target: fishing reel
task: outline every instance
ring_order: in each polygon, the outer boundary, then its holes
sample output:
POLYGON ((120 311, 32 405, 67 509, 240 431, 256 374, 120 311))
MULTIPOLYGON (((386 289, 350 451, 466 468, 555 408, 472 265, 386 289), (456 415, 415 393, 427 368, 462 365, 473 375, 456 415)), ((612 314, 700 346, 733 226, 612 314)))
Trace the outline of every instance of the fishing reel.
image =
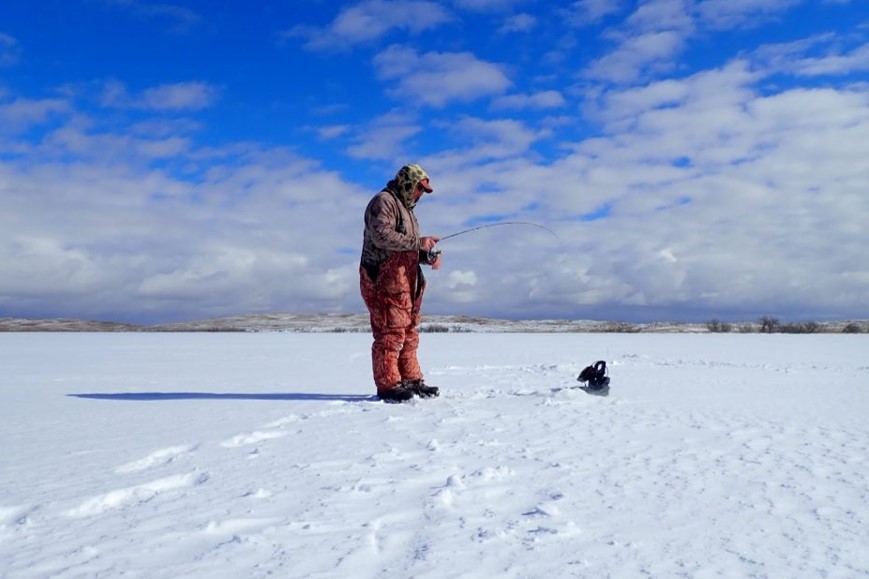
POLYGON ((426 253, 427 263, 432 264, 437 260, 442 253, 442 251, 436 247, 434 247, 426 253))

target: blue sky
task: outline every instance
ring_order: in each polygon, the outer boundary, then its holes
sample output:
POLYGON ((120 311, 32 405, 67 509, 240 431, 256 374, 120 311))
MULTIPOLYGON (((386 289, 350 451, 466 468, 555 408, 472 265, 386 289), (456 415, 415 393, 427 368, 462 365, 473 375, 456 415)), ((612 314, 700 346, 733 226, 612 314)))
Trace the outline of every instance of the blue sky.
POLYGON ((275 312, 362 312, 357 273, 364 205, 405 162, 419 162, 430 172, 435 190, 416 209, 425 233, 441 236, 497 220, 529 221, 551 228, 495 227, 444 241, 444 268, 431 274, 425 312, 525 318, 660 320, 754 319, 765 314, 791 320, 869 318, 869 4, 863 0, 584 0, 556 3, 527 0, 230 2, 122 0, 5 0, 0 6, 0 317, 67 317, 150 322, 275 312))

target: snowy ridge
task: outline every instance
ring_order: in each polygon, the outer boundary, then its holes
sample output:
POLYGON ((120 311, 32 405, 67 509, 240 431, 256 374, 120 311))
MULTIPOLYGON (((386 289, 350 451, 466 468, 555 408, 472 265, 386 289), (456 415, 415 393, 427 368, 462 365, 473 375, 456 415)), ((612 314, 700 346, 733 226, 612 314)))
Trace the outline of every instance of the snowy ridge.
MULTIPOLYGON (((243 332, 267 332, 271 331, 328 333, 353 332, 369 332, 368 314, 313 314, 276 314, 243 316, 209 319, 169 324, 143 325, 68 319, 43 319, 39 320, 8 318, 0 318, 0 332, 243 332)), ((421 329, 426 332, 521 333, 565 333, 588 332, 613 333, 705 333, 709 331, 705 323, 654 322, 650 323, 633 323, 610 321, 554 319, 534 320, 513 320, 451 315, 425 315, 421 329)), ((869 320, 819 322, 818 333, 841 333, 849 323, 855 324, 864 332, 869 331, 869 320)), ((746 327, 756 332, 759 326, 755 321, 732 325, 746 327)))

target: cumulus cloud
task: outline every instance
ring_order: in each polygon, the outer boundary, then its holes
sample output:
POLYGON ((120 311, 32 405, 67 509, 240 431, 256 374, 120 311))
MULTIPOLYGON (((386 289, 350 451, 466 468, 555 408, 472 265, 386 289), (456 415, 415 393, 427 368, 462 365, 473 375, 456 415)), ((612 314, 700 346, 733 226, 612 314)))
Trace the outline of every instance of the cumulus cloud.
POLYGON ((674 31, 687 35, 693 31, 695 25, 691 13, 692 2, 688 0, 651 0, 639 4, 636 9, 624 22, 624 28, 635 34, 664 31, 674 31))
MULTIPOLYGON (((29 98, 4 86, 0 108, 0 310, 148 321, 274 311, 363 311, 356 278, 364 205, 403 161, 418 161, 430 172, 436 190, 416 208, 424 233, 444 235, 502 219, 546 224, 557 236, 535 227, 498 227, 443 241, 444 268, 429 275, 425 312, 526 317, 743 317, 766 314, 803 318, 860 314, 869 297, 867 243, 869 160, 869 86, 862 80, 867 50, 858 35, 822 34, 744 51, 719 62, 689 68, 678 58, 706 19, 721 23, 778 14, 770 2, 692 5, 678 1, 642 2, 629 14, 625 5, 583 1, 572 6, 588 20, 610 19, 600 31, 607 42, 596 61, 578 59, 570 71, 550 62, 525 66, 526 35, 518 36, 509 67, 491 61, 485 45, 475 54, 456 43, 425 50, 403 41, 357 59, 362 72, 372 62, 376 79, 341 102, 310 96, 312 112, 281 145, 229 139, 224 145, 205 139, 197 112, 221 105, 218 88, 199 81, 133 89, 121 81, 107 84, 100 111, 74 90, 29 98)), ((321 32, 350 45, 426 32, 400 13, 360 30, 364 14, 381 15, 382 3, 361 1, 346 8, 321 32)), ((473 14, 473 20, 504 21, 495 9, 473 14)), ((424 2, 421 9, 445 10, 424 2)))
POLYGON ((473 286, 477 285, 477 277, 475 273, 470 271, 455 270, 449 273, 447 280, 447 286, 453 289, 463 286, 473 286))
POLYGON ((842 48, 847 40, 830 33, 818 35, 792 42, 765 46, 757 50, 753 55, 759 65, 766 69, 794 75, 807 77, 856 74, 869 70, 869 43, 863 43, 854 47, 842 48))
POLYGON ((419 118, 414 115, 400 112, 392 112, 383 115, 362 126, 349 127, 346 132, 347 154, 356 159, 387 160, 401 157, 402 151, 407 149, 407 141, 418 135, 424 130, 419 118))
POLYGON ((373 61, 380 78, 397 83, 390 91, 396 98, 409 99, 413 102, 434 107, 442 107, 452 101, 471 101, 481 98, 501 94, 511 86, 511 82, 500 66, 479 59, 471 53, 449 53, 431 52, 420 54, 409 48, 393 45, 377 55, 373 61))
MULTIPOLYGON (((703 119, 686 117, 685 110, 697 111, 697 118, 710 109, 721 112, 740 108, 753 95, 752 84, 762 79, 763 75, 751 71, 748 62, 736 60, 721 68, 708 70, 680 79, 667 79, 653 82, 641 87, 632 87, 604 92, 602 98, 603 105, 597 113, 611 131, 630 129, 651 119, 668 119, 685 118, 693 122, 703 119)), ((705 122, 701 127, 707 127, 705 122)), ((717 134, 707 132, 702 134, 717 134)))
POLYGON ((498 109, 539 109, 560 108, 564 107, 567 103, 561 92, 556 90, 548 90, 530 94, 524 94, 508 95, 496 98, 493 102, 493 108, 498 109))
POLYGON ((357 137, 355 142, 346 149, 351 157, 359 159, 367 159, 386 160, 396 158, 405 149, 404 145, 407 140, 422 131, 421 127, 410 124, 403 125, 391 125, 369 126, 364 135, 357 137))
POLYGON ((578 0, 573 2, 569 10, 569 17, 570 22, 576 25, 585 25, 598 22, 610 15, 620 13, 624 8, 625 0, 578 0))
POLYGON ((704 0, 698 3, 696 10, 704 25, 712 28, 727 29, 739 27, 748 28, 754 26, 767 19, 783 13, 794 6, 800 4, 803 0, 704 0))
POLYGON ((142 106, 156 110, 199 110, 210 107, 217 97, 217 91, 214 87, 202 82, 188 82, 160 86, 148 89, 142 94, 141 99, 142 106))
POLYGON ((218 89, 206 83, 194 81, 190 82, 167 84, 149 88, 138 94, 131 94, 125 85, 116 81, 107 82, 103 90, 102 101, 104 106, 116 108, 145 109, 157 111, 198 111, 212 106, 218 98, 218 89))
POLYGON ((329 140, 337 138, 347 133, 351 128, 347 125, 334 125, 330 126, 315 127, 314 129, 321 139, 329 140))
POLYGON ((493 119, 487 120, 470 117, 466 117, 451 125, 451 128, 468 147, 462 154, 464 162, 478 162, 485 159, 497 159, 519 155, 526 153, 532 144, 541 138, 541 134, 529 128, 525 123, 511 119, 493 119))
MULTIPOLYGON (((464 236, 445 249, 444 262, 468 270, 468 259, 498 247, 498 267, 473 267, 479 287, 498 288, 492 295, 512 295, 523 286, 532 298, 521 316, 559 310, 554 304, 574 303, 574 312, 627 312, 625 306, 642 307, 665 318, 682 304, 735 316, 752 316, 763 311, 810 317, 838 309, 857 294, 869 299, 869 290, 858 283, 869 271, 869 260, 859 248, 867 239, 860 223, 869 218, 869 205, 863 189, 869 177, 869 99, 865 89, 794 88, 767 95, 761 88, 765 77, 744 61, 735 61, 724 67, 641 87, 608 91, 599 112, 605 134, 576 144, 575 152, 548 166, 521 158, 472 160, 467 170, 446 154, 439 156, 464 190, 476 191, 445 216, 437 215, 433 226, 451 230, 467 215, 535 216, 554 227, 561 238, 574 240, 566 251, 559 251, 547 237, 507 228, 464 236), (604 219, 588 222, 580 217, 605 203, 611 207, 604 219)), ((459 308, 448 295, 439 296, 459 308)))
POLYGON ((685 44, 685 38, 681 33, 674 31, 656 31, 628 38, 621 43, 618 48, 589 65, 583 73, 585 77, 596 80, 624 84, 634 83, 650 72, 659 73, 673 69, 673 57, 681 52, 685 44))
POLYGON ((37 100, 22 98, 16 98, 8 102, 0 102, 0 133, 16 133, 26 131, 32 126, 45 124, 51 120, 68 114, 71 110, 70 104, 67 100, 58 98, 42 99, 37 100))
POLYGON ((604 34, 607 40, 615 43, 614 49, 589 63, 582 72, 584 77, 590 80, 621 84, 636 83, 657 74, 668 72, 675 68, 677 58, 684 50, 688 40, 694 32, 694 22, 691 16, 687 0, 654 0, 638 6, 620 26, 607 29, 604 34))
POLYGON ((174 158, 190 150, 190 139, 182 136, 170 136, 162 138, 144 138, 126 134, 94 133, 85 126, 73 123, 59 127, 47 134, 42 144, 44 152, 53 154, 61 158, 68 157, 91 161, 109 162, 111 160, 120 160, 125 158, 145 162, 174 158))
POLYGON ((509 10, 515 6, 526 3, 530 0, 453 0, 453 3, 460 8, 473 11, 486 12, 509 10))
POLYGON ((525 13, 509 16, 497 30, 502 33, 526 32, 534 28, 538 22, 535 16, 525 13))
POLYGON ((310 50, 326 50, 346 48, 357 44, 371 42, 383 37, 394 30, 405 32, 410 37, 439 26, 451 19, 450 14, 438 3, 421 0, 402 0, 391 2, 384 0, 367 0, 343 8, 331 23, 326 27, 296 26, 284 33, 282 37, 290 39, 300 38, 305 41, 304 47, 310 50))
POLYGON ((277 150, 225 150, 218 166, 197 158, 198 151, 181 149, 178 153, 200 177, 194 182, 148 163, 152 151, 128 146, 122 154, 106 159, 95 152, 114 147, 125 138, 121 135, 78 132, 77 148, 94 152, 90 158, 80 152, 74 165, 51 163, 56 145, 47 142, 34 149, 27 165, 0 163, 0 226, 5 232, 0 247, 0 308, 32 302, 59 314, 117 319, 166 320, 195 310, 200 316, 300 308, 320 312, 343 307, 340 300, 350 298, 357 257, 335 252, 335 247, 354 247, 361 230, 358 222, 367 194, 334 174, 318 169, 315 163, 277 150), (332 239, 327 245, 318 241, 325 235, 332 239), (311 219, 312 215, 330 216, 321 220, 311 219))

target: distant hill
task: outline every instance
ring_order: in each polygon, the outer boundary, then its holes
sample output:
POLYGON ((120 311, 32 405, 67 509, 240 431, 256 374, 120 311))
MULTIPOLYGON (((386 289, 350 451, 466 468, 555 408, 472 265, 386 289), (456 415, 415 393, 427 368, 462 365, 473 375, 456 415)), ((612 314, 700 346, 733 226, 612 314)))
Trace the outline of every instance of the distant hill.
MULTIPOLYGON (((0 318, 0 332, 331 332, 369 332, 368 314, 264 314, 210 319, 168 324, 147 325, 71 319, 36 319, 0 318)), ((509 320, 464 316, 445 316, 427 315, 420 329, 424 332, 502 332, 545 333, 574 332, 650 333, 702 333, 723 331, 720 324, 713 329, 706 323, 677 323, 673 322, 635 323, 612 321, 574 320, 509 320)), ((810 331, 798 324, 784 325, 776 331, 791 331, 795 333, 859 333, 869 331, 869 321, 812 322, 810 331)), ((724 324, 731 333, 759 332, 761 326, 756 322, 724 324)))

